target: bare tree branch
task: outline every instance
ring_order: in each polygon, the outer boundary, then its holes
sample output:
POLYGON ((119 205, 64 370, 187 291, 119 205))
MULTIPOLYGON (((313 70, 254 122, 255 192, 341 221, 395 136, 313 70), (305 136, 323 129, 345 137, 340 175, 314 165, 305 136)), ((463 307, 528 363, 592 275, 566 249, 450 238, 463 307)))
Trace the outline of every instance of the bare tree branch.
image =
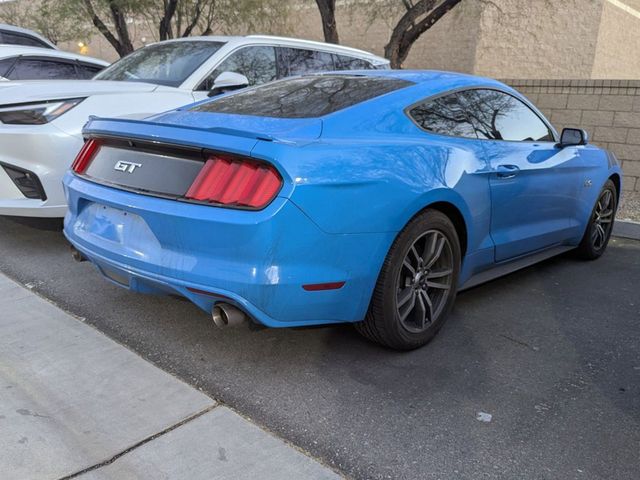
MULTIPOLYGON (((198 0, 195 5, 194 10, 191 21, 180 35, 182 37, 187 37, 191 35, 193 31, 199 23, 202 15, 203 5, 202 6, 203 0, 198 0)), ((213 5, 208 6, 213 10, 213 5)), ((210 23, 206 28, 210 28, 210 23)), ((209 3, 215 3, 214 1, 209 3)))
POLYGON ((176 12, 178 4, 178 0, 164 0, 164 14, 160 22, 159 27, 159 34, 160 40, 165 40, 173 38, 172 26, 171 22, 176 12))
POLYGON ((463 0, 443 0, 438 4, 438 0, 420 0, 416 3, 412 5, 409 1, 405 1, 405 6, 407 6, 407 11, 400 19, 394 28, 389 41, 385 48, 385 56, 390 60, 392 68, 400 68, 406 59, 413 45, 420 37, 423 34, 452 9, 463 0))
MULTIPOLYGON (((108 4, 117 34, 125 55, 132 52, 134 48, 131 41, 124 11, 117 0, 107 0, 108 4)), ((123 55, 119 52, 122 57, 123 55)))
POLYGON ((84 5, 89 16, 93 24, 114 48, 121 57, 126 55, 134 50, 129 37, 125 19, 120 9, 115 6, 111 0, 109 0, 109 5, 112 16, 116 25, 117 36, 111 32, 103 20, 99 17, 91 0, 83 0, 84 5), (122 32, 126 32, 123 38, 121 35, 122 32))

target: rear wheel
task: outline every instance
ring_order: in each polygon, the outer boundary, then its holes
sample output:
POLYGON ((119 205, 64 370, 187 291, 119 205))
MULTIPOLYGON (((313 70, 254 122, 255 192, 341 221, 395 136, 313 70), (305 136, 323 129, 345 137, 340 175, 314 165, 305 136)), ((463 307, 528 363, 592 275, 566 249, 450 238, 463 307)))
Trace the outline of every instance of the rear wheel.
POLYGON ((592 211, 591 217, 583 238, 576 251, 579 257, 589 260, 593 260, 599 258, 604 252, 608 244, 611 235, 617 207, 617 191, 614 183, 609 179, 605 184, 592 211))
POLYGON ((459 241, 455 228, 449 218, 440 211, 428 209, 410 222, 398 236, 385 259, 365 320, 355 325, 358 331, 371 340, 392 348, 406 350, 417 348, 427 343, 442 326, 455 300, 461 257, 459 241))

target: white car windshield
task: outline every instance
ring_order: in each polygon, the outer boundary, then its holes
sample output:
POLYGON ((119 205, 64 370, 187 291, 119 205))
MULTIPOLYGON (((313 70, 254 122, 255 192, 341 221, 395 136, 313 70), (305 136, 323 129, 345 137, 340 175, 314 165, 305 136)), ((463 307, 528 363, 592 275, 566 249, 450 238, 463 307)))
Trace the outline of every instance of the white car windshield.
POLYGON ((121 59, 94 77, 95 80, 108 80, 141 82, 178 87, 199 67, 224 45, 224 42, 204 41, 181 41, 153 44, 138 50, 121 59))

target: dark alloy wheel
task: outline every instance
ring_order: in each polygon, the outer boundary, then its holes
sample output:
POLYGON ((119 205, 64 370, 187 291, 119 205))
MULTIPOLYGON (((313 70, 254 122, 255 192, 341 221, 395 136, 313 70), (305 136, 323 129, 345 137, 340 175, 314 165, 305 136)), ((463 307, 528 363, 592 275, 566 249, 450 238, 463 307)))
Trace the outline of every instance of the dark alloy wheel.
POLYGON ((592 211, 591 217, 583 238, 576 252, 583 258, 591 260, 599 258, 604 253, 610 238, 613 227, 617 205, 617 193, 615 185, 610 179, 605 184, 600 194, 592 211))
POLYGON ((449 239, 442 232, 435 230, 429 230, 419 237, 408 250, 398 275, 396 301, 397 314, 401 324, 410 332, 419 333, 428 328, 434 320, 438 318, 446 303, 448 293, 452 287, 453 265, 453 255, 449 239))
POLYGON ((427 343, 437 332, 444 322, 455 300, 461 258, 460 245, 456 229, 448 217, 440 211, 427 209, 411 221, 399 234, 387 255, 377 282, 365 320, 355 325, 359 332, 369 339, 394 349, 405 350, 417 348, 427 343))

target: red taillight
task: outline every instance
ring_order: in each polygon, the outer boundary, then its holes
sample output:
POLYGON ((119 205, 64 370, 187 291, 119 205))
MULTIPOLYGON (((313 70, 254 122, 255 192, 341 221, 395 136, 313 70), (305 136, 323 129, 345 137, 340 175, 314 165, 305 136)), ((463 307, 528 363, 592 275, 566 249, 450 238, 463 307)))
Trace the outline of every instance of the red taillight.
POLYGON ((78 154, 71 167, 73 171, 80 174, 85 172, 91 161, 94 157, 98 150, 100 146, 100 142, 94 139, 87 140, 78 154))
POLYGON ((185 195, 186 198, 200 201, 254 208, 262 208, 272 201, 282 186, 282 180, 275 168, 265 164, 249 161, 212 156, 207 161, 185 195))

